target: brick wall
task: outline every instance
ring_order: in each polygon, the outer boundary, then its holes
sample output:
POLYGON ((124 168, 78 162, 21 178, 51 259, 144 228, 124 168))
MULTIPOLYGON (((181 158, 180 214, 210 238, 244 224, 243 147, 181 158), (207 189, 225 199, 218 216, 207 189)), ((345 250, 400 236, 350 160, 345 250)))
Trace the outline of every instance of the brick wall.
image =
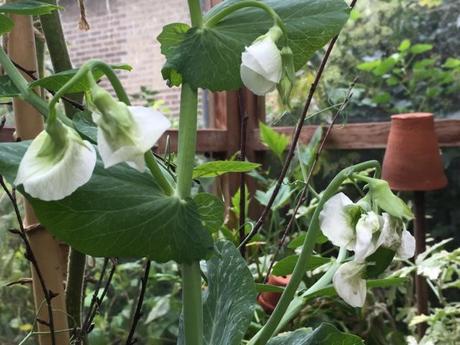
POLYGON ((121 72, 120 75, 129 94, 138 93, 142 85, 159 92, 158 97, 162 99, 173 115, 177 115, 179 108, 179 88, 168 88, 161 75, 161 68, 164 62, 164 58, 160 51, 160 45, 156 39, 165 24, 173 22, 189 22, 187 0, 85 0, 87 16, 90 27, 90 31, 81 31, 78 27, 80 15, 77 0, 61 0, 60 5, 64 7, 61 14, 65 34, 73 64, 77 66, 92 58, 97 58, 111 64, 126 63, 133 67, 132 72, 121 72))

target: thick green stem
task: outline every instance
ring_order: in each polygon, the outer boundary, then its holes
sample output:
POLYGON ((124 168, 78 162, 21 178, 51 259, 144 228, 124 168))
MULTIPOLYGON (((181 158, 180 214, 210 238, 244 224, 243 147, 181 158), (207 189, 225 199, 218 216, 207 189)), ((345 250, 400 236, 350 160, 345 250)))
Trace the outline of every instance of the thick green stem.
MULTIPOLYGON (((177 185, 176 194, 181 200, 190 197, 191 193, 194 160, 196 151, 197 121, 197 90, 186 83, 182 84, 181 97, 178 146, 177 171, 177 185)), ((183 307, 184 327, 185 345, 201 345, 203 342, 203 316, 201 282, 201 277, 199 261, 188 264, 182 264, 183 292, 183 307)), ((194 27, 201 27, 202 23, 202 16, 200 4, 200 0, 188 0, 189 7, 191 18, 191 22, 194 27)))
POLYGON ((347 168, 341 171, 331 182, 324 192, 313 215, 303 246, 289 283, 285 289, 274 311, 267 322, 261 330, 249 341, 248 345, 265 345, 273 335, 284 315, 292 300, 305 272, 305 268, 312 254, 315 243, 320 231, 319 216, 325 202, 335 194, 336 194, 342 183, 355 172, 373 168, 379 168, 379 161, 368 161, 347 168))
POLYGON ((308 298, 308 297, 327 286, 331 283, 332 278, 342 262, 346 258, 347 251, 345 247, 341 247, 339 253, 335 262, 324 275, 309 288, 300 296, 294 297, 282 318, 274 333, 275 334, 279 333, 294 317, 296 317, 304 306, 308 298))
MULTIPOLYGON (((66 43, 60 19, 59 11, 54 11, 49 14, 40 16, 40 21, 50 56, 53 67, 55 73, 72 69, 72 65, 66 43)), ((70 117, 74 115, 77 110, 69 102, 64 102, 65 111, 67 116, 70 117)), ((81 94, 72 94, 67 96, 75 101, 80 102, 82 101, 83 95, 81 94)), ((42 1, 53 5, 57 5, 57 0, 42 0, 42 1)))
POLYGON ((48 117, 48 104, 38 95, 32 90, 28 86, 28 82, 22 75, 14 65, 2 47, 0 47, 0 63, 3 67, 5 72, 10 78, 15 86, 20 92, 22 99, 29 103, 37 109, 43 116, 48 117))
POLYGON ((86 260, 86 255, 72 248, 69 257, 68 271, 66 295, 66 300, 67 312, 69 315, 69 324, 77 328, 81 328, 81 310, 82 302, 83 282, 86 260))
POLYGON ((279 26, 283 32, 286 37, 287 33, 287 30, 282 20, 279 16, 271 7, 260 1, 249 0, 247 1, 241 1, 230 5, 224 8, 206 21, 204 25, 207 27, 213 27, 226 17, 236 11, 244 8, 251 7, 259 8, 263 10, 271 16, 273 20, 275 25, 279 26))

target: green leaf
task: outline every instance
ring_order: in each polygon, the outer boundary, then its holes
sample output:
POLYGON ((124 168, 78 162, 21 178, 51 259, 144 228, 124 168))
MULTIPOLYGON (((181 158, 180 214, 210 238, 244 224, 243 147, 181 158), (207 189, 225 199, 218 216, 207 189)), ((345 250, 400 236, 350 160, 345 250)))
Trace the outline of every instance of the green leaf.
MULTIPOLYGON (((50 91, 56 92, 76 74, 80 69, 70 69, 72 70, 63 71, 41 79, 35 81, 30 84, 30 88, 38 87, 42 87, 50 91)), ((90 89, 90 84, 86 79, 82 79, 68 90, 66 94, 70 94, 84 92, 90 89)), ((110 65, 114 69, 131 71, 132 67, 126 64, 121 64, 117 65, 110 65)), ((100 80, 105 74, 98 68, 96 68, 92 71, 96 80, 100 80)))
MULTIPOLYGON (((289 182, 286 178, 282 184, 278 194, 275 199, 271 208, 273 211, 281 208, 285 206, 289 200, 290 196, 294 193, 295 190, 290 188, 289 182)), ((255 197, 260 204, 264 206, 267 206, 270 198, 274 191, 276 187, 276 185, 274 182, 271 187, 265 192, 258 190, 256 192, 255 197)))
POLYGON ((385 104, 391 101, 391 96, 388 92, 384 91, 383 91, 374 96, 372 100, 377 104, 385 104))
POLYGON ((395 251, 383 247, 379 247, 377 251, 365 259, 367 263, 366 270, 366 278, 376 278, 385 271, 387 267, 391 264, 395 255, 395 251))
POLYGON ((260 133, 260 138, 263 144, 264 144, 274 153, 281 159, 282 159, 283 154, 289 144, 289 137, 281 133, 276 132, 274 129, 268 126, 261 122, 259 123, 260 133))
MULTIPOLYGON (((8 32, 11 31, 14 26, 14 22, 8 17, 4 15, 0 14, 0 35, 4 35, 3 34, 8 32)), ((2 86, 0 83, 0 87, 2 86)))
POLYGON ((411 44, 411 41, 408 39, 404 39, 401 43, 398 49, 401 52, 403 52, 410 48, 411 44))
POLYGON ((294 331, 285 333, 271 339, 266 345, 365 345, 362 339, 354 335, 341 332, 329 323, 322 323, 319 327, 314 330, 302 328, 294 331))
POLYGON ((432 50, 433 46, 434 45, 428 44, 414 44, 410 49, 411 53, 415 54, 419 54, 432 50))
POLYGON ((29 0, 19 0, 13 2, 7 3, 1 6, 0 7, 0 13, 8 13, 24 15, 39 15, 37 16, 48 14, 56 10, 63 9, 63 7, 58 6, 46 3, 41 1, 29 0))
MULTIPOLYGON (((282 259, 275 264, 271 273, 276 276, 284 276, 288 275, 292 273, 297 262, 299 255, 291 255, 282 259)), ((322 257, 318 255, 312 255, 310 259, 309 259, 305 268, 305 271, 310 271, 315 269, 331 261, 329 258, 322 257)))
POLYGON ((91 112, 87 111, 83 111, 75 114, 72 119, 75 128, 79 133, 81 135, 86 139, 94 143, 98 142, 97 141, 97 128, 92 120, 91 116, 91 112))
POLYGON ((270 292, 283 293, 284 289, 284 287, 268 284, 262 284, 258 283, 257 282, 256 287, 258 293, 266 292, 270 292))
POLYGON ((382 76, 392 70, 395 65, 396 65, 397 61, 394 57, 390 57, 381 61, 381 62, 377 67, 373 69, 372 73, 376 76, 382 76))
MULTIPOLYGON (((179 262, 189 262, 208 257, 213 247, 211 235, 203 226, 196 202, 190 199, 182 201, 175 197, 164 196, 160 188, 149 173, 140 173, 124 164, 119 165, 105 170, 102 163, 99 159, 91 180, 68 197, 60 201, 46 202, 26 196, 31 203, 41 223, 55 236, 80 251, 93 256, 116 257, 147 257, 160 262, 171 260, 179 262)), ((19 163, 29 142, 0 144, 0 173, 11 182, 14 180, 19 163)))
POLYGON ((261 165, 259 164, 246 161, 210 161, 212 162, 207 162, 196 167, 193 172, 193 178, 214 177, 222 175, 228 173, 235 173, 248 172, 257 168, 261 165))
POLYGON ((220 229, 224 222, 224 218, 225 208, 224 203, 220 199, 213 195, 208 193, 199 193, 192 199, 195 203, 203 225, 210 233, 215 233, 220 229))
MULTIPOLYGON (((207 27, 206 22, 211 16, 239 0, 227 0, 214 7, 204 17, 205 25, 200 28, 192 28, 185 32, 186 24, 174 24, 166 26, 158 38, 162 47, 162 53, 166 56, 167 61, 162 71, 163 76, 170 85, 177 85, 181 79, 196 88, 204 88, 213 91, 238 89, 242 84, 240 76, 241 53, 259 36, 266 33, 273 24, 273 20, 265 11, 255 8, 246 8, 235 12, 221 21, 215 27, 207 27)), ((283 0, 265 0, 282 18, 287 28, 289 41, 289 45, 293 51, 296 69, 300 69, 310 59, 312 55, 338 33, 348 19, 349 9, 346 3, 340 0, 283 0)))
POLYGON ((442 66, 442 67, 447 68, 455 68, 460 67, 460 59, 452 58, 448 58, 442 66))
POLYGON ((374 61, 370 61, 362 63, 358 65, 357 66, 358 69, 364 71, 368 72, 371 71, 376 68, 381 64, 381 60, 372 60, 374 61))
POLYGON ((5 75, 4 76, 0 76, 0 97, 15 97, 20 95, 20 91, 18 90, 9 76, 5 75))
MULTIPOLYGON (((203 311, 204 331, 204 345, 240 345, 251 321, 255 307, 257 293, 252 275, 240 253, 232 243, 227 241, 220 241, 216 243, 215 249, 216 255, 207 261, 207 272, 208 288, 204 295, 203 311)), ((183 329, 181 326, 177 345, 185 345, 185 340, 183 334, 183 329)))

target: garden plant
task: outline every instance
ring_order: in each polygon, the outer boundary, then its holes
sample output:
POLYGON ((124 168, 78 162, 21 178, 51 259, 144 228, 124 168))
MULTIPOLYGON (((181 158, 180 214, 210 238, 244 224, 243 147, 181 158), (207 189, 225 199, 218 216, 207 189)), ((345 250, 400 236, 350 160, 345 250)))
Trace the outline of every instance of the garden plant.
MULTIPOLYGON (((126 344, 134 344, 137 325, 141 317, 150 267, 179 269, 181 281, 174 281, 174 294, 181 292, 180 316, 177 320, 178 344, 192 345, 287 344, 314 345, 365 344, 359 336, 337 330, 331 323, 322 323, 315 328, 300 328, 282 333, 314 297, 338 295, 349 306, 360 308, 365 305, 368 288, 395 286, 406 279, 398 276, 385 277, 385 271, 395 259, 406 260, 414 256, 415 240, 406 227, 413 217, 410 207, 391 191, 388 183, 380 178, 380 163, 374 160, 351 165, 337 174, 322 191, 316 191, 311 180, 330 128, 324 133, 318 130, 308 147, 298 146, 299 135, 328 59, 355 3, 348 4, 341 0, 225 0, 203 15, 199 0, 188 0, 191 24, 177 23, 166 25, 158 37, 166 62, 162 70, 163 77, 171 87, 181 87, 181 97, 177 157, 155 153, 151 150, 172 123, 161 113, 149 107, 133 106, 115 70, 130 66, 113 66, 98 60, 90 60, 77 69, 69 70, 29 83, 1 47, 0 64, 5 72, 0 89, 4 96, 17 97, 29 103, 41 113, 46 122, 44 129, 34 140, 0 144, 0 166, 1 184, 16 211, 20 228, 16 233, 25 241, 27 258, 34 262, 20 218, 16 189, 31 204, 41 224, 52 234, 71 247, 66 300, 70 329, 60 330, 53 326, 51 300, 56 297, 44 285, 46 299, 43 303, 50 315, 46 323, 52 344, 56 344, 56 334, 68 331, 74 344, 91 344, 98 327, 92 323, 106 291, 99 283, 90 306, 90 312, 84 319, 82 309, 85 255, 105 258, 101 275, 114 269, 116 260, 145 259, 140 287, 126 344), (240 218, 240 227, 234 232, 224 225, 225 207, 221 198, 206 192, 199 182, 200 177, 247 171, 256 178, 258 164, 242 160, 212 161, 196 166, 198 89, 228 91, 246 87, 260 97, 277 88, 285 110, 290 108, 290 99, 297 72, 327 43, 327 48, 315 78, 307 91, 306 103, 291 142, 262 126, 262 138, 283 166, 279 176, 267 184, 267 192, 258 192, 257 199, 265 207, 258 221, 249 221, 244 203, 233 202, 233 209, 240 218), (285 225, 287 233, 300 216, 305 216, 304 232, 291 247, 296 250, 289 263, 280 261, 272 268, 290 276, 286 287, 273 286, 263 281, 255 282, 253 265, 248 265, 246 258, 254 253, 254 239, 264 236, 267 241, 276 237, 261 231, 270 211, 273 227, 281 222, 274 217, 295 193, 296 199, 285 225), (258 293, 275 292, 282 294, 272 313, 260 327, 253 329, 258 293), (79 111, 71 115, 61 103, 74 93, 81 93, 84 100, 79 111), (314 279, 305 279, 305 273, 321 266, 324 270, 314 279), (289 185, 288 172, 300 175, 301 184, 289 185), (316 250, 318 244, 328 243, 331 250, 323 255, 316 250), (50 91, 48 100, 34 91, 40 86, 50 91), (114 96, 98 82, 104 78, 112 85, 114 96), (294 157, 299 170, 289 170, 294 157)), ((7 34, 14 26, 9 14, 44 16, 60 9, 49 2, 25 0, 0 5, 0 34, 7 34)), ((331 126, 344 109, 352 94, 350 89, 336 112, 331 126)), ((410 43, 402 42, 400 59, 408 58, 410 43)), ((381 66, 374 62, 360 67, 373 72, 381 66)), ((139 339, 139 343, 149 343, 149 339, 139 339)), ((37 334, 32 328, 29 338, 37 334)))

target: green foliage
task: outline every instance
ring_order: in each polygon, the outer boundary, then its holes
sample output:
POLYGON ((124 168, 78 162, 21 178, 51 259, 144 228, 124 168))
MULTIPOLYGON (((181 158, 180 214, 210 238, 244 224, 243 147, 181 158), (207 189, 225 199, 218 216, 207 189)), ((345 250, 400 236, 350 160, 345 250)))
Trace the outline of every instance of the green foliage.
POLYGON ((338 331, 333 325, 323 323, 318 328, 314 330, 301 328, 295 331, 280 335, 272 339, 268 343, 268 345, 364 345, 364 342, 359 337, 338 331))
MULTIPOLYGON (((285 257, 276 263, 273 267, 272 274, 278 276, 284 276, 292 274, 293 271, 298 259, 299 255, 290 255, 285 257)), ((311 271, 331 261, 330 259, 317 255, 312 255, 305 268, 305 271, 311 271)))
MULTIPOLYGON (((56 92, 70 80, 80 69, 70 69, 72 70, 63 71, 43 78, 35 81, 30 84, 30 88, 42 87, 50 91, 56 92)), ((82 79, 77 83, 70 88, 66 93, 68 94, 84 92, 90 89, 90 82, 86 79, 82 79)), ((117 65, 111 65, 111 69, 119 70, 132 71, 132 66, 125 64, 119 64, 117 65)), ((93 75, 96 80, 100 80, 104 76, 104 72, 99 68, 93 68, 93 75)))
POLYGON ((204 163, 194 168, 193 173, 193 178, 214 177, 220 176, 229 173, 235 173, 248 172, 253 170, 260 166, 261 164, 244 161, 235 161, 212 161, 204 163))
POLYGON ((14 26, 14 22, 8 17, 4 15, 0 14, 0 35, 4 35, 3 34, 8 32, 11 31, 14 26))
MULTIPOLYGON (((80 251, 95 256, 118 257, 147 257, 160 262, 175 260, 179 262, 188 262, 206 257, 212 252, 212 239, 210 234, 203 226, 196 203, 191 199, 183 201, 175 197, 164 196, 160 188, 149 173, 140 173, 124 164, 105 170, 99 160, 90 181, 70 196, 57 202, 46 202, 28 197, 40 221, 51 233, 80 251)), ((0 173, 10 181, 14 180, 17 168, 29 143, 2 144, 0 154, 0 173)))
MULTIPOLYGON (((216 243, 215 249, 216 253, 211 259, 207 261, 207 273, 208 289, 204 297, 203 307, 204 311, 204 344, 209 345, 219 344, 222 345, 240 345, 252 318, 255 306, 256 296, 257 295, 254 282, 251 274, 239 252, 231 242, 221 241, 216 243)), ((186 344, 181 333, 177 344, 186 344)))
MULTIPOLYGON (((6 76, 0 76, 0 97, 14 97, 19 96, 20 92, 13 83, 9 77, 5 75, 6 76)), ((2 25, 0 21, 0 26, 2 25)), ((1 16, 0 19, 1 21, 1 16)), ((1 32, 1 27, 0 30, 1 32)))
POLYGON ((23 15, 43 15, 48 14, 56 10, 62 9, 62 7, 46 3, 42 1, 30 0, 18 0, 9 2, 0 6, 0 13, 7 13, 23 15))
POLYGON ((260 138, 261 142, 267 146, 280 160, 282 160, 283 154, 289 144, 289 137, 281 133, 277 133, 274 129, 268 126, 261 122, 259 122, 260 134, 260 138))
POLYGON ((197 209, 204 227, 211 233, 216 233, 224 223, 224 217, 225 207, 224 203, 220 199, 213 195, 208 193, 199 193, 193 199, 197 207, 197 209))
MULTIPOLYGON (((227 0, 214 7, 204 18, 205 23, 202 28, 188 28, 186 24, 178 23, 166 26, 158 38, 162 47, 162 52, 166 57, 167 61, 162 71, 163 76, 171 86, 186 82, 196 88, 200 87, 213 91, 238 89, 241 85, 240 73, 241 55, 246 45, 247 47, 259 36, 266 33, 273 24, 273 19, 260 9, 250 8, 234 12, 213 27, 206 26, 206 21, 227 6, 236 0, 227 0)), ((283 20, 286 25, 288 33, 288 43, 294 53, 296 69, 300 68, 310 59, 312 55, 338 33, 348 18, 348 7, 345 2, 335 0, 313 1, 287 0, 283 1, 267 0, 263 2, 271 6, 283 20)))

